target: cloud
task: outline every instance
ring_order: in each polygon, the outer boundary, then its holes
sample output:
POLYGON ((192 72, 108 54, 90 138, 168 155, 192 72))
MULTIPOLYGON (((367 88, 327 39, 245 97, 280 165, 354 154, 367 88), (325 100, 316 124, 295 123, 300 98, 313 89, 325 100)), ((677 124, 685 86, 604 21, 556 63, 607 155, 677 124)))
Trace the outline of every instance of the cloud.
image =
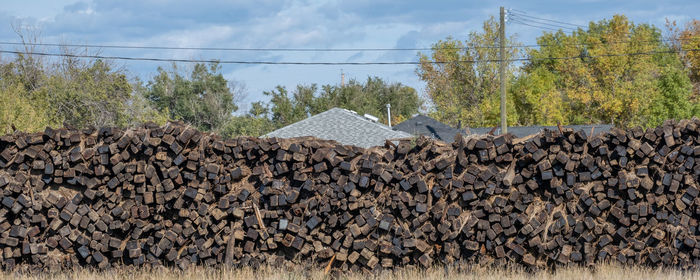
POLYGON ((417 24, 424 24, 445 21, 449 21, 464 20, 470 17, 481 15, 482 11, 474 8, 474 4, 467 1, 450 0, 440 1, 427 1, 415 0, 403 1, 381 0, 360 0, 356 1, 344 1, 338 5, 342 11, 354 14, 365 19, 370 23, 395 22, 411 22, 417 24))
MULTIPOLYGON (((14 41, 18 39, 8 24, 22 20, 25 24, 41 26, 44 42, 193 47, 267 48, 422 48, 448 36, 463 40, 469 32, 481 30, 481 23, 490 16, 496 16, 500 5, 525 11, 534 16, 581 24, 611 16, 616 13, 626 13, 637 23, 650 22, 662 28, 664 18, 685 19, 696 16, 691 12, 700 10, 700 5, 694 1, 674 1, 608 2, 604 5, 588 0, 581 0, 563 5, 558 1, 509 1, 501 2, 448 0, 440 1, 408 0, 303 1, 277 0, 244 1, 214 0, 210 1, 192 0, 167 1, 163 0, 82 0, 60 5, 54 0, 33 1, 9 0, 0 10, 0 23, 7 27, 0 29, 0 41, 14 41)), ((222 65, 227 78, 245 82, 249 93, 248 101, 264 100, 262 92, 280 84, 290 88, 299 83, 338 83, 341 67, 351 77, 363 80, 368 76, 379 76, 389 81, 397 81, 420 89, 423 85, 415 75, 415 66, 288 66, 266 65, 222 65)), ((167 51, 102 49, 102 54, 138 57, 191 58, 251 61, 416 61, 416 52, 238 52, 177 50, 167 51)), ((510 23, 507 27, 508 34, 517 33, 524 44, 532 44, 543 30, 510 23)), ((125 66, 135 75, 148 79, 158 66, 168 66, 168 63, 124 62, 125 66)))
POLYGON ((356 52, 356 53, 352 55, 345 60, 346 62, 350 62, 357 61, 364 56, 364 52, 356 52))

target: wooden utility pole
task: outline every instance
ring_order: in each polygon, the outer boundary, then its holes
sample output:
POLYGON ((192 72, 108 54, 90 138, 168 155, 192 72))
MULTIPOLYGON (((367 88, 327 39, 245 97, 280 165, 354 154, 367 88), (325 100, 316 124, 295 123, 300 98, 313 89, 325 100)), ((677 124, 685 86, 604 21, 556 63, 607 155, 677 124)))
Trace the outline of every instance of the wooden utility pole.
POLYGON ((501 134, 507 134, 506 101, 506 84, 505 69, 506 65, 505 56, 505 12, 504 7, 500 6, 500 37, 499 41, 500 49, 500 68, 499 72, 500 80, 500 94, 501 126, 501 134))

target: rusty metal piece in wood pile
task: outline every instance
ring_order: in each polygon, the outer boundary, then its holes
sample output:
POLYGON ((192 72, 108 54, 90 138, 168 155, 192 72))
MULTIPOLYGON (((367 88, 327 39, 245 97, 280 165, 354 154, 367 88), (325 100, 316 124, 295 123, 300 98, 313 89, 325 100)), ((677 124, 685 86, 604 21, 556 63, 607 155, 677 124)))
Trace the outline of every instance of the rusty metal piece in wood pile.
POLYGON ((333 263, 336 257, 336 254, 333 254, 333 255, 326 266, 324 270, 324 275, 327 275, 330 271, 333 263))

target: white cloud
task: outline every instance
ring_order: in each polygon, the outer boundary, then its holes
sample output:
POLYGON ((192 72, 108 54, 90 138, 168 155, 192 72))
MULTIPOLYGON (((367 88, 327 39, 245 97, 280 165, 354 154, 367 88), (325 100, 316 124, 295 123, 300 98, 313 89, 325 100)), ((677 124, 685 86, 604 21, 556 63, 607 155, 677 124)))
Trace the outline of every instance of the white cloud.
MULTIPOLYGON (((43 1, 7 0, 0 8, 0 24, 6 24, 6 28, 0 28, 0 41, 13 41, 17 39, 9 27, 10 22, 22 19, 27 23, 43 26, 44 42, 57 42, 191 47, 288 48, 355 48, 428 47, 434 42, 449 36, 462 39, 471 31, 479 30, 483 21, 497 13, 499 4, 486 1, 392 1, 388 0, 326 1, 297 1, 283 0, 237 1, 218 0, 210 1, 188 0, 174 1, 152 0, 125 0, 43 1)), ((227 78, 245 82, 249 93, 248 101, 265 99, 261 92, 280 84, 290 88, 299 83, 339 83, 341 67, 352 78, 363 80, 369 75, 382 77, 388 81, 401 82, 420 89, 422 84, 415 75, 415 66, 266 66, 224 65, 223 69, 227 78)), ((537 2, 507 1, 502 5, 526 11, 531 15, 586 25, 589 20, 599 20, 617 13, 627 13, 634 22, 649 22, 662 28, 665 17, 682 21, 697 15, 691 13, 700 9, 700 4, 695 1, 673 1, 669 3, 647 0, 626 3, 616 2, 597 3, 586 0, 564 4, 557 1, 541 1, 537 2)), ((349 52, 325 53, 237 52, 129 50, 115 50, 103 49, 102 54, 141 57, 190 58, 261 61, 403 61, 416 59, 415 52, 349 52)), ((508 34, 517 33, 524 44, 533 44, 542 30, 515 24, 508 24, 508 34)), ((148 79, 157 67, 168 63, 134 62, 123 62, 133 73, 148 79)))

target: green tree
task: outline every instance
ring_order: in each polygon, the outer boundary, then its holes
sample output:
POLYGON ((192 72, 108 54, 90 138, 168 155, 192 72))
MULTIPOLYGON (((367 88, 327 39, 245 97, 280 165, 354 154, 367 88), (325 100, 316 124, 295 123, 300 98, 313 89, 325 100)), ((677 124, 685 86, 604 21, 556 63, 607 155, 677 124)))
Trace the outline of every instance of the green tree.
POLYGON ((183 76, 175 65, 171 72, 158 67, 158 73, 147 85, 147 92, 145 96, 160 112, 167 112, 169 118, 182 120, 193 125, 202 130, 209 131, 216 131, 226 124, 237 107, 234 102, 235 95, 239 94, 236 87, 231 85, 223 76, 220 66, 215 63, 207 65, 198 63, 194 65, 192 72, 187 76, 183 76))
POLYGON ((310 85, 297 85, 296 89, 291 94, 284 86, 278 86, 274 89, 270 91, 265 91, 263 94, 270 97, 270 108, 269 106, 270 118, 276 127, 281 127, 298 121, 306 118, 312 113, 311 109, 315 100, 315 96, 314 95, 318 88, 315 84, 310 85))
POLYGON ((513 101, 518 117, 518 124, 525 125, 555 125, 558 123, 568 123, 566 118, 569 113, 563 103, 564 99, 559 95, 560 93, 556 87, 556 74, 547 71, 543 69, 536 69, 532 74, 528 73, 524 73, 518 77, 510 88, 508 97, 513 101))
POLYGON ((279 86, 271 91, 263 93, 270 97, 269 109, 270 117, 275 127, 281 127, 304 119, 308 117, 336 107, 352 110, 362 114, 370 114, 378 117, 382 123, 387 123, 386 104, 392 104, 392 123, 405 119, 417 113, 423 102, 419 97, 415 89, 398 83, 388 83, 377 77, 369 77, 364 84, 353 79, 346 86, 325 85, 320 88, 315 84, 309 85, 298 85, 291 94, 285 87, 279 86))
POLYGON ((86 61, 73 60, 67 58, 62 61, 61 70, 52 70, 42 87, 35 90, 37 94, 45 96, 49 103, 53 123, 64 122, 76 127, 94 126, 98 127, 105 126, 122 126, 129 123, 130 116, 125 112, 132 92, 132 88, 125 74, 119 71, 115 71, 112 66, 102 60, 86 61))
POLYGON ((147 88, 140 79, 136 78, 131 82, 133 90, 130 99, 127 103, 126 112, 129 118, 128 126, 133 126, 148 122, 153 122, 161 125, 167 122, 169 114, 167 110, 161 111, 157 110, 146 97, 148 90, 147 88))
MULTIPOLYGON (((434 44, 431 53, 427 54, 419 53, 420 64, 416 71, 421 80, 426 81, 426 93, 435 108, 431 115, 438 120, 455 126, 460 123, 470 126, 491 126, 499 123, 500 115, 499 51, 497 47, 499 43, 499 23, 492 17, 483 23, 482 32, 471 32, 464 42, 449 37, 434 44)), ((515 76, 517 68, 513 62, 507 62, 507 79, 511 80, 515 76)), ((516 119, 514 107, 509 98, 508 107, 508 121, 512 124, 516 119)), ((519 48, 507 48, 505 59, 511 59, 518 56, 519 48)), ((512 36, 505 39, 505 45, 517 45, 516 38, 512 36)))
POLYGON ((275 129, 274 124, 268 115, 268 108, 263 103, 258 101, 251 104, 251 108, 247 114, 243 116, 235 116, 223 126, 220 133, 223 137, 230 138, 241 136, 250 136, 257 137, 265 134, 275 129))
MULTIPOLYGON (((22 131, 36 131, 48 126, 58 127, 65 123, 78 128, 89 126, 123 126, 138 123, 130 109, 132 105, 137 103, 132 86, 128 80, 125 72, 114 67, 105 60, 85 60, 67 56, 51 61, 45 61, 34 57, 32 49, 26 49, 26 53, 16 56, 13 60, 0 64, 0 98, 7 101, 1 104, 0 124, 5 133, 11 125, 22 131)), ((63 49, 65 54, 73 54, 69 50, 63 49)))
POLYGON ((22 84, 8 84, 3 83, 0 87, 0 99, 4 101, 0 103, 0 135, 12 132, 12 127, 20 130, 29 132, 38 131, 50 124, 46 111, 44 106, 36 106, 39 105, 31 101, 31 97, 27 93, 22 84))
POLYGON ((682 28, 674 21, 667 20, 666 24, 671 39, 670 41, 674 50, 678 51, 681 60, 688 71, 688 75, 692 83, 693 83, 694 91, 693 99, 697 99, 700 95, 700 50, 700 24, 700 20, 692 19, 687 22, 682 28))
POLYGON ((408 118, 417 113, 424 103, 419 97, 416 90, 411 87, 398 83, 387 83, 383 79, 376 77, 368 77, 366 81, 362 83, 354 79, 350 80, 348 84, 344 86, 324 86, 313 107, 312 114, 316 114, 334 107, 339 107, 355 111, 361 114, 369 114, 378 117, 381 123, 387 123, 386 104, 391 104, 392 124, 396 124, 408 118))
POLYGON ((668 66, 663 69, 657 81, 658 92, 651 101, 651 104, 648 121, 650 125, 658 125, 662 123, 667 119, 683 119, 688 118, 694 115, 698 112, 698 104, 694 102, 687 102, 691 99, 692 91, 692 87, 689 76, 679 67, 668 66))
POLYGON ((33 94, 30 88, 38 86, 38 81, 43 79, 43 69, 37 64, 31 63, 34 72, 38 77, 33 80, 32 86, 27 85, 28 80, 19 69, 19 63, 26 62, 21 60, 26 57, 20 56, 13 61, 0 64, 0 101, 0 134, 8 133, 12 132, 13 127, 22 131, 38 131, 50 124, 49 115, 47 111, 48 105, 45 99, 39 98, 33 94))
POLYGON ((660 29, 647 24, 636 25, 621 15, 617 15, 610 19, 590 23, 587 30, 579 29, 570 34, 562 32, 545 33, 537 39, 540 49, 532 49, 528 54, 531 59, 524 67, 525 74, 520 77, 519 83, 528 85, 513 91, 515 100, 530 100, 518 106, 519 116, 539 115, 540 118, 521 118, 522 123, 536 122, 550 124, 556 121, 564 123, 610 123, 624 127, 640 125, 649 126, 660 124, 661 120, 669 118, 686 118, 690 116, 688 109, 670 109, 692 107, 688 100, 690 81, 679 74, 684 71, 677 55, 667 52, 671 49, 662 39, 660 29), (548 57, 578 57, 574 59, 556 60, 548 57), (538 89, 537 82, 546 85, 538 89))

